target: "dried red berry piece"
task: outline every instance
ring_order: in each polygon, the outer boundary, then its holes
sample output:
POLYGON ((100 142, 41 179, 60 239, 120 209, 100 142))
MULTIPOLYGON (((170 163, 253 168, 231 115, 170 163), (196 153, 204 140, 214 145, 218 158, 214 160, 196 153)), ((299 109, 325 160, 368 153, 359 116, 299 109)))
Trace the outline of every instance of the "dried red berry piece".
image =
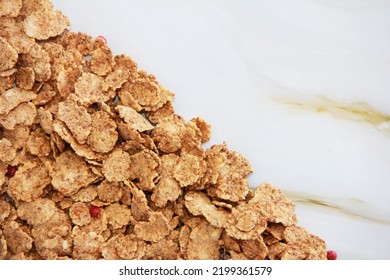
POLYGON ((9 165, 7 168, 7 171, 5 175, 10 178, 14 176, 17 170, 17 168, 18 167, 9 165))
POLYGON ((96 38, 103 40, 105 44, 107 44, 107 40, 103 35, 102 37, 101 35, 96 38))
POLYGON ((91 208, 89 210, 91 216, 94 217, 98 217, 100 213, 100 208, 96 206, 91 206, 91 208))
POLYGON ((327 259, 330 260, 336 260, 337 258, 337 253, 335 251, 329 250, 327 252, 327 259))

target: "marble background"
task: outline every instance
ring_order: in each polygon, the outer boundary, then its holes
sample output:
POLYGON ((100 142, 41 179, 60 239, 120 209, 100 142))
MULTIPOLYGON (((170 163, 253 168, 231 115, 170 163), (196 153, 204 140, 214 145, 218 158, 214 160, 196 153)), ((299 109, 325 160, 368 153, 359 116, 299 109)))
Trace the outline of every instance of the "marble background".
POLYGON ((267 180, 283 189, 297 204, 298 223, 325 239, 329 248, 337 251, 339 259, 390 259, 390 95, 390 0, 207 0, 198 1, 180 0, 149 0, 143 1, 107 0, 54 0, 55 7, 62 10, 72 20, 72 30, 86 32, 93 36, 104 35, 115 53, 129 53, 139 64, 140 68, 156 75, 157 79, 176 94, 175 103, 176 111, 188 120, 199 115, 212 125, 213 135, 209 145, 226 141, 229 147, 247 156, 256 171, 249 177, 252 188, 267 180))

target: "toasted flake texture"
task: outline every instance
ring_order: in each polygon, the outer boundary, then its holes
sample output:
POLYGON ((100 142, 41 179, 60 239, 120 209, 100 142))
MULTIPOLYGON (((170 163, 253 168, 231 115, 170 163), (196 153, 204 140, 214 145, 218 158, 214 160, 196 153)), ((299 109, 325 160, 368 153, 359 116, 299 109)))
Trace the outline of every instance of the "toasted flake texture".
POLYGON ((115 149, 109 156, 103 165, 103 173, 106 178, 109 182, 118 182, 123 181, 129 178, 130 174, 129 170, 131 163, 130 155, 126 152, 120 149, 115 149))
POLYGON ((223 248, 228 252, 241 252, 241 248, 239 240, 237 240, 229 236, 225 230, 222 234, 221 240, 223 243, 223 248))
POLYGON ((2 260, 6 259, 6 257, 8 253, 7 243, 3 234, 2 230, 0 230, 0 260, 2 260))
POLYGON ((156 242, 163 239, 164 237, 168 235, 170 230, 168 224, 167 220, 162 213, 158 212, 151 212, 149 216, 149 221, 142 221, 136 224, 134 228, 134 232, 138 238, 142 240, 156 242))
POLYGON ((0 72, 5 71, 14 67, 18 59, 18 54, 14 48, 4 39, 0 36, 0 72))
POLYGON ((195 156, 190 154, 184 153, 186 154, 181 155, 179 159, 177 161, 173 172, 174 174, 173 178, 174 177, 179 183, 181 187, 184 187, 189 186, 194 184, 198 181, 200 174, 200 165, 198 157, 195 156))
MULTIPOLYGON (((7 172, 7 165, 3 163, 0 160, 0 194, 3 194, 6 190, 7 186, 4 184, 6 179, 6 175, 5 175, 7 172)), ((1 217, 0 219, 1 220, 1 217)), ((1 221, 0 222, 1 224, 1 221)))
POLYGON ((106 91, 110 89, 115 90, 120 89, 123 84, 129 79, 129 74, 130 76, 129 70, 125 69, 118 69, 109 73, 105 79, 102 86, 104 91, 106 91))
POLYGON ((173 178, 173 174, 176 163, 178 156, 174 154, 168 154, 161 157, 161 166, 160 177, 151 197, 151 200, 159 207, 163 207, 170 201, 176 201, 181 194, 182 190, 178 182, 173 178))
POLYGON ((51 134, 53 131, 53 117, 50 111, 46 110, 42 107, 40 107, 37 112, 37 115, 39 123, 41 127, 46 134, 51 134))
POLYGON ((70 144, 70 145, 75 152, 78 156, 83 157, 87 159, 98 159, 100 160, 104 157, 92 150, 89 146, 78 143, 64 123, 58 120, 54 120, 52 124, 53 124, 53 130, 59 135, 61 139, 70 144))
POLYGON ((15 79, 14 75, 10 75, 12 76, 2 77, 0 75, 0 92, 3 92, 13 87, 13 86, 15 79))
POLYGON ((49 84, 45 84, 39 91, 37 95, 37 98, 33 100, 34 105, 38 106, 43 105, 48 105, 47 107, 51 112, 55 113, 56 110, 58 106, 57 102, 59 101, 57 93, 49 84), (50 106, 53 106, 53 108, 50 108, 50 106), (54 104, 55 104, 56 107, 54 107, 54 104))
POLYGON ((90 63, 91 65, 91 71, 96 74, 102 76, 104 76, 111 72, 114 66, 114 57, 111 50, 105 45, 102 45, 102 47, 96 49, 92 52, 91 57, 90 63))
POLYGON ((30 101, 36 98, 37 96, 34 92, 22 90, 18 88, 12 88, 3 93, 0 97, 0 115, 5 114, 7 114, 21 103, 30 101))
POLYGON ((9 216, 11 211, 11 207, 10 204, 5 201, 1 200, 0 201, 0 223, 1 223, 9 216))
POLYGON ((126 225, 130 222, 131 214, 131 212, 127 205, 125 205, 118 203, 113 203, 108 206, 105 210, 109 224, 115 229, 118 229, 126 225))
POLYGON ((16 79, 15 81, 17 86, 22 89, 27 90, 31 90, 34 84, 35 80, 35 73, 32 67, 20 67, 17 72, 16 75, 16 79))
POLYGON ((6 115, 0 115, 0 124, 4 126, 3 127, 7 129, 12 130, 14 129, 16 125, 23 125, 30 126, 32 125, 37 114, 36 108, 33 103, 29 102, 27 103, 23 103, 18 106, 6 115))
POLYGON ((61 96, 65 98, 75 91, 75 84, 77 80, 80 76, 81 74, 79 70, 80 69, 75 69, 71 68, 69 69, 65 69, 62 67, 58 70, 57 81, 57 88, 61 96))
POLYGON ((118 139, 118 133, 116 130, 117 126, 115 121, 111 118, 109 114, 104 111, 99 111, 92 114, 91 121, 92 124, 91 131, 88 138, 88 143, 93 151, 100 153, 107 153, 111 151, 114 147, 118 139))
POLYGON ((226 226, 226 231, 228 235, 234 238, 242 240, 249 240, 254 238, 258 236, 265 231, 267 224, 267 220, 252 208, 244 204, 245 205, 240 205, 233 209, 227 221, 226 226))
POLYGON ((156 260, 154 259, 163 260, 175 260, 178 258, 179 248, 178 244, 172 240, 162 240, 157 242, 153 243, 147 245, 145 254, 143 258, 144 259, 151 259, 156 260))
POLYGON ((307 260, 319 259, 326 260, 326 249, 325 242, 316 236, 309 233, 304 229, 300 227, 294 225, 286 228, 285 233, 285 237, 287 242, 287 246, 284 251, 280 255, 281 259, 300 260, 309 259, 307 260))
POLYGON ((22 58, 23 64, 27 67, 31 67, 34 71, 35 80, 41 82, 45 82, 49 80, 51 76, 51 67, 49 54, 46 51, 42 46, 38 44, 34 44, 31 48, 29 52, 23 55, 22 58))
POLYGON ((184 259, 188 258, 187 257, 187 250, 190 239, 190 235, 191 231, 190 227, 186 225, 185 225, 180 228, 179 242, 180 252, 180 257, 184 259))
POLYGON ((95 186, 91 185, 88 186, 83 188, 82 188, 76 193, 75 194, 71 196, 74 201, 81 202, 90 202, 94 200, 97 197, 98 193, 95 186))
POLYGON ((122 88, 120 89, 118 93, 118 97, 120 98, 121 102, 124 106, 127 106, 132 108, 137 111, 137 112, 142 111, 143 108, 136 102, 134 98, 128 90, 126 90, 126 83, 124 83, 122 88))
POLYGON ((112 203, 114 202, 118 202, 122 197, 123 191, 119 184, 115 182, 111 183, 105 180, 99 184, 96 189, 99 199, 103 201, 112 203))
POLYGON ((0 77, 7 77, 12 76, 16 71, 17 73, 17 69, 16 68, 12 68, 10 69, 9 69, 5 71, 0 72, 0 77))
POLYGON ((24 29, 27 35, 34 38, 38 40, 43 40, 59 35, 63 32, 70 27, 70 20, 59 11, 52 11, 43 9, 43 10, 36 11, 31 14, 27 16, 24 22, 24 29))
POLYGON ((133 260, 137 260, 141 259, 144 255, 145 251, 145 244, 143 241, 135 239, 133 236, 121 234, 117 234, 105 243, 102 248, 102 254, 104 259, 116 260, 119 259, 133 260))
POLYGON ((91 219, 91 215, 90 215, 88 206, 84 203, 80 202, 76 202, 70 207, 69 211, 69 215, 72 220, 73 224, 80 226, 90 223, 91 219))
POLYGON ((274 237, 278 240, 282 240, 284 236, 285 228, 282 224, 276 223, 268 223, 266 231, 268 232, 274 237))
POLYGON ((11 130, 5 130, 4 133, 4 138, 8 139, 16 150, 23 148, 29 137, 30 132, 30 128, 27 126, 21 125, 17 125, 11 130))
POLYGON ((9 162, 13 160, 16 156, 16 151, 9 140, 5 138, 1 139, 0 140, 0 161, 7 162, 9 162))
POLYGON ((20 14, 24 16, 31 14, 36 11, 43 10, 52 10, 53 8, 53 4, 48 0, 22 0, 23 4, 22 8, 21 9, 20 14))
POLYGON ((133 82, 125 83, 125 88, 132 96, 137 103, 144 109, 149 110, 160 107, 164 104, 158 105, 161 101, 161 91, 157 82, 154 76, 150 75, 143 71, 139 71, 137 79, 133 82))
POLYGON ((160 150, 164 152, 169 153, 175 152, 181 149, 182 145, 182 135, 185 129, 185 124, 182 118, 177 116, 172 116, 171 118, 163 119, 155 128, 152 132, 152 137, 157 146, 160 150))
POLYGON ((79 106, 75 100, 69 97, 67 100, 58 104, 58 118, 65 123, 70 130, 77 141, 81 144, 86 143, 87 138, 91 132, 92 118, 85 107, 79 106))
POLYGON ((73 243, 73 258, 80 260, 92 260, 99 259, 101 256, 100 251, 105 241, 103 236, 92 231, 92 232, 85 231, 79 227, 75 226, 72 231, 73 243))
POLYGON ((71 151, 66 151, 56 158, 56 161, 53 166, 52 170, 50 170, 50 175, 52 178, 51 182, 54 188, 59 191, 65 195, 71 195, 77 192, 80 188, 85 187, 95 180, 95 176, 87 165, 84 159, 78 156, 71 151))
POLYGON ((37 252, 45 259, 54 259, 65 256, 69 255, 72 251, 72 247, 71 232, 72 228, 69 216, 62 211, 57 209, 50 219, 46 222, 42 224, 34 226, 31 233, 34 238, 34 243, 36 247, 37 252))
POLYGON ((0 16, 5 16, 14 17, 18 16, 20 10, 22 6, 22 0, 1 0, 0 3, 0 16))
POLYGON ((33 239, 30 235, 28 228, 22 225, 15 221, 11 221, 3 226, 3 232, 7 245, 9 252, 13 254, 26 253, 30 251, 32 247, 33 239))
POLYGON ((134 154, 130 156, 129 175, 130 180, 138 179, 140 181, 136 185, 141 189, 147 191, 153 190, 155 187, 154 179, 158 176, 157 168, 160 164, 160 160, 158 156, 154 153, 148 150, 142 150, 141 152, 134 154))
POLYGON ((205 178, 206 179, 205 184, 210 184, 210 188, 208 190, 210 194, 224 200, 229 200, 235 202, 244 200, 248 192, 248 183, 247 176, 253 171, 248 161, 243 156, 236 152, 228 150, 225 145, 213 145, 210 149, 206 151, 206 160, 209 168, 205 178))
POLYGON ((279 242, 277 242, 272 244, 268 247, 269 251, 268 258, 271 260, 280 260, 280 254, 284 252, 287 246, 285 243, 279 242))
POLYGON ((137 188, 133 188, 132 191, 131 211, 133 216, 135 220, 142 221, 148 221, 150 213, 150 209, 148 205, 148 201, 143 191, 142 191, 137 188))
POLYGON ((21 17, 13 18, 5 18, 4 16, 0 22, 0 36, 4 37, 8 42, 16 51, 19 54, 28 53, 32 46, 34 45, 35 41, 34 39, 25 34, 23 27, 23 21, 21 17))
POLYGON ((51 151, 51 148, 50 143, 47 137, 44 132, 40 129, 36 129, 31 133, 26 145, 27 150, 33 155, 44 157, 49 155, 51 151))
POLYGON ((268 221, 276 223, 281 223, 286 226, 296 224, 297 219, 294 213, 295 207, 292 201, 288 199, 282 191, 271 185, 266 183, 256 188, 255 195, 250 201, 249 204, 259 211, 268 221))
POLYGON ((62 45, 67 49, 77 50, 80 54, 84 56, 89 55, 91 54, 93 47, 93 41, 92 37, 87 34, 79 32, 75 33, 76 32, 66 32, 63 37, 62 35, 61 41, 62 45))
POLYGON ((187 251, 187 259, 198 260, 214 260, 219 259, 219 242, 218 242, 222 232, 222 229, 215 227, 208 223, 204 219, 191 231, 187 251))
POLYGON ((163 119, 172 117, 173 116, 175 112, 174 111, 173 103, 170 101, 168 102, 166 102, 163 106, 159 108, 155 111, 149 111, 147 115, 149 120, 152 122, 157 124, 161 122, 163 119))
POLYGON ((81 77, 78 78, 75 84, 75 94, 77 97, 80 104, 85 105, 90 105, 96 102, 105 102, 109 100, 111 96, 105 92, 102 91, 102 85, 103 79, 97 75, 90 73, 83 73, 81 77))
POLYGON ((18 215, 21 219, 25 220, 31 225, 37 225, 45 223, 53 216, 56 211, 56 207, 54 201, 46 198, 40 198, 31 202, 24 202, 20 204, 17 211, 18 215))
POLYGON ((10 196, 15 200, 19 200, 23 201, 30 202, 39 198, 43 194, 43 190, 50 182, 50 178, 48 172, 41 162, 35 160, 26 162, 21 166, 18 169, 14 177, 10 178, 7 191, 10 196))
POLYGON ((261 237, 262 236, 259 236, 255 238, 254 239, 241 241, 241 247, 243 252, 246 256, 246 257, 250 259, 261 260, 265 259, 269 252, 269 251, 266 245, 263 241, 261 237))
POLYGON ((202 143, 209 141, 209 140, 211 136, 211 127, 206 121, 199 117, 195 118, 193 118, 190 122, 194 123, 199 130, 201 134, 200 138, 202 143))
POLYGON ((210 224, 216 227, 220 228, 224 227, 228 218, 228 212, 224 210, 219 209, 212 204, 209 197, 205 193, 199 192, 191 191, 186 194, 185 199, 185 204, 188 210, 195 216, 199 215, 203 215, 210 224))
POLYGON ((144 117, 135 110, 133 108, 126 106, 118 105, 116 108, 121 118, 134 129, 140 132, 141 132, 153 129, 153 125, 144 117))

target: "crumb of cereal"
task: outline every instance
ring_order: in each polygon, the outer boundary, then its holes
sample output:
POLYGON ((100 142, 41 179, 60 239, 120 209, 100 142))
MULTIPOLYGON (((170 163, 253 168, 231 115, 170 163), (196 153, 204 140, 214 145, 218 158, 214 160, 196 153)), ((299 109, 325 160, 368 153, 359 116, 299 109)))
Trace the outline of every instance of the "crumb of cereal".
POLYGON ((77 100, 81 105, 85 105, 87 106, 92 104, 96 102, 105 102, 109 100, 110 96, 106 94, 102 91, 102 87, 103 79, 99 76, 93 73, 83 73, 77 80, 75 84, 75 93, 77 100))
POLYGON ((120 149, 115 149, 117 150, 113 150, 105 162, 104 160, 103 169, 103 173, 106 178, 109 182, 118 182, 126 180, 130 177, 129 170, 131 163, 130 155, 126 152, 120 149))
POLYGON ((70 151, 66 151, 56 158, 56 160, 50 172, 51 179, 51 183, 55 189, 66 195, 70 195, 75 193, 81 188, 87 186, 95 180, 96 176, 92 172, 83 158, 77 156, 74 152, 70 151))
POLYGON ((35 42, 34 38, 29 37, 24 31, 23 26, 23 18, 19 16, 15 18, 7 17, 2 17, 2 20, 0 22, 1 29, 0 31, 0 35, 7 40, 9 44, 13 47, 18 54, 28 53, 31 48, 35 42))
POLYGON ((50 183, 50 179, 48 171, 45 167, 40 161, 36 160, 26 161, 22 166, 19 166, 17 171, 12 178, 9 179, 7 193, 15 200, 19 200, 29 202, 33 201, 37 199, 42 196, 44 192, 44 188, 50 183))
POLYGON ((36 200, 31 202, 25 202, 21 203, 17 210, 18 215, 21 219, 26 220, 29 224, 33 225, 37 225, 42 224, 50 220, 50 218, 55 214, 56 208, 54 201, 46 198, 40 198, 36 200))
POLYGON ((22 7, 22 0, 2 0, 0 3, 0 16, 17 17, 22 7))
POLYGON ((75 99, 70 95, 65 101, 58 104, 58 118, 65 123, 70 130, 77 141, 81 144, 85 144, 88 137, 91 132, 92 118, 85 107, 78 105, 75 99))
POLYGON ((118 133, 116 129, 117 127, 116 122, 111 118, 109 114, 104 111, 94 112, 91 116, 91 121, 90 132, 88 136, 87 141, 92 150, 99 153, 107 153, 111 151, 114 147, 118 139, 118 133))
POLYGON ((219 259, 219 240, 222 233, 222 229, 214 226, 210 224, 204 220, 200 220, 202 221, 196 226, 192 230, 189 237, 190 237, 187 250, 187 259, 204 260, 214 260, 219 259))
POLYGON ((6 129, 12 130, 16 127, 14 126, 20 125, 31 126, 34 122, 37 113, 35 105, 31 102, 25 102, 20 104, 14 109, 7 114, 0 114, 0 124, 6 129))
POLYGON ((138 238, 142 240, 155 242, 161 240, 169 234, 169 228, 167 219, 159 212, 151 212, 149 216, 149 221, 141 221, 134 226, 134 232, 138 238))
POLYGON ((3 93, 0 97, 0 115, 5 114, 7 114, 14 109, 20 104, 24 102, 28 102, 36 98, 37 96, 34 92, 28 91, 23 90, 18 88, 12 88, 3 93))
POLYGON ((8 70, 14 67, 18 59, 18 54, 14 48, 4 39, 0 36, 0 72, 7 70, 8 70))
POLYGON ((18 71, 16 73, 15 82, 18 87, 25 90, 30 90, 33 88, 35 80, 35 74, 34 70, 30 67, 20 67, 18 71))
POLYGON ((227 211, 219 209, 212 204, 209 197, 205 193, 199 192, 191 191, 186 194, 185 199, 185 204, 187 208, 194 216, 203 215, 208 222, 212 225, 221 228, 225 227, 227 220, 229 215, 227 211))
POLYGON ((38 40, 45 40, 51 37, 59 35, 65 31, 65 30, 70 28, 70 20, 59 11, 52 11, 44 9, 34 12, 27 16, 24 22, 24 29, 27 35, 34 38, 38 40))
POLYGON ((34 73, 35 80, 39 82, 45 82, 49 80, 51 76, 52 71, 49 54, 47 52, 40 44, 35 43, 31 48, 28 53, 22 55, 21 58, 22 65, 26 67, 30 67, 33 69, 34 73))
POLYGON ((94 50, 91 54, 90 64, 91 70, 94 73, 100 76, 104 76, 111 72, 114 66, 115 60, 114 62, 114 57, 110 48, 105 44, 94 50))
POLYGON ((16 151, 9 140, 5 138, 4 138, 0 140, 0 160, 4 162, 11 162, 16 156, 16 151))
POLYGON ((131 212, 128 206, 118 203, 112 203, 105 208, 105 212, 109 223, 114 229, 118 229, 129 224, 131 217, 131 212))

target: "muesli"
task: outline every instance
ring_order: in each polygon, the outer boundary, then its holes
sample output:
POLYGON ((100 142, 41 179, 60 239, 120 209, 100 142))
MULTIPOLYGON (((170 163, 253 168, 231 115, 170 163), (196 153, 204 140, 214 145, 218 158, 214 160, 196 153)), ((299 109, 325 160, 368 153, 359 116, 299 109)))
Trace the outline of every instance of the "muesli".
POLYGON ((113 54, 104 38, 71 31, 69 19, 59 11, 47 0, 0 1, 0 259, 300 259, 327 259, 326 243, 297 225, 293 204, 280 189, 266 182, 252 189, 248 183, 248 176, 253 170, 247 159, 237 152, 229 150, 225 143, 205 149, 202 144, 210 139, 211 131, 210 125, 200 117, 186 121, 174 111, 173 100, 174 94, 160 84, 154 76, 140 69, 130 56, 113 54))

